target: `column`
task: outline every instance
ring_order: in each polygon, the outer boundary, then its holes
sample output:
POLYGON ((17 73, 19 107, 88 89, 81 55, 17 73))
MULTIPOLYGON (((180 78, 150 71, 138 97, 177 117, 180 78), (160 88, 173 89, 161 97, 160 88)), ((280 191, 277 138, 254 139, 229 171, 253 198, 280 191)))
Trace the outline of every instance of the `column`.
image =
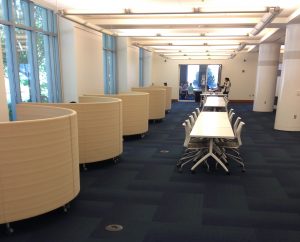
POLYGON ((300 24, 287 24, 285 43, 285 51, 283 57, 283 61, 281 77, 282 78, 281 83, 279 90, 277 108, 274 128, 279 130, 290 131, 300 131, 300 40, 300 24))
POLYGON ((263 43, 265 44, 260 44, 259 49, 258 65, 257 69, 256 82, 255 97, 254 102, 253 111, 266 112, 272 112, 273 110, 275 94, 276 89, 277 71, 279 62, 280 52, 280 43, 263 43))

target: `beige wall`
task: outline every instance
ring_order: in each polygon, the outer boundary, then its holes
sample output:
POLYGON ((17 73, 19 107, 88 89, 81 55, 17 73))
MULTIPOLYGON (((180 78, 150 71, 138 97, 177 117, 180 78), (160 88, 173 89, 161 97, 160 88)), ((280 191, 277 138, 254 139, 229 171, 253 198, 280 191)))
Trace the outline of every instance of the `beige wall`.
POLYGON ((61 69, 63 101, 65 102, 74 101, 78 101, 78 96, 88 93, 103 93, 104 88, 103 85, 102 40, 102 34, 85 28, 70 21, 59 17, 60 43, 61 69))
POLYGON ((168 86, 172 86, 172 99, 178 99, 179 85, 179 64, 222 64, 222 84, 225 77, 230 77, 232 84, 232 86, 229 98, 232 100, 253 100, 254 96, 255 85, 256 79, 256 73, 258 54, 256 53, 239 53, 234 59, 226 60, 205 60, 189 61, 167 60, 165 63, 164 59, 156 54, 153 55, 153 61, 152 78, 154 85, 162 85, 164 81, 168 82, 168 86))

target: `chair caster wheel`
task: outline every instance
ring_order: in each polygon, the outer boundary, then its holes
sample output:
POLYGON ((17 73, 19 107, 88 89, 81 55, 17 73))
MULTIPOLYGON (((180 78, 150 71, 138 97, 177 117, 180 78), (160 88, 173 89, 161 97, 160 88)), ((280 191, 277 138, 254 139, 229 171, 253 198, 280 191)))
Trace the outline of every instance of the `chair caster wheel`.
POLYGON ((6 225, 6 234, 9 235, 13 234, 14 232, 13 228, 9 226, 11 225, 8 223, 6 225))
POLYGON ((195 174, 195 170, 191 170, 191 174, 195 174))
POLYGON ((246 168, 245 170, 243 167, 242 172, 246 172, 246 168))
POLYGON ((119 160, 119 157, 114 157, 113 160, 114 164, 117 164, 119 160))
POLYGON ((66 214, 68 212, 70 208, 70 204, 68 204, 70 203, 66 204, 63 206, 63 210, 66 214))
POLYGON ((227 172, 227 175, 230 176, 230 172, 227 172))
POLYGON ((88 170, 86 166, 86 164, 82 164, 83 171, 87 171, 88 170))

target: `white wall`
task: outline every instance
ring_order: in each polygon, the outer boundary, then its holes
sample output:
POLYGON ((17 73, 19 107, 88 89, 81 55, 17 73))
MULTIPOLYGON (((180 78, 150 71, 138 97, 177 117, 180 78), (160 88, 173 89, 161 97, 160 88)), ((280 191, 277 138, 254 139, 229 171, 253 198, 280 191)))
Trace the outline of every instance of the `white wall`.
POLYGON ((97 93, 102 94, 104 93, 103 80, 103 66, 102 61, 103 57, 102 52, 102 34, 85 28, 70 21, 59 17, 60 44, 61 68, 63 102, 78 101, 78 96, 90 93, 97 93))
POLYGON ((130 39, 126 37, 117 37, 116 43, 117 57, 116 55, 117 63, 117 70, 116 81, 118 84, 118 92, 126 92, 130 91, 132 87, 139 87, 139 48, 131 45, 130 39))
POLYGON ((77 84, 78 88, 77 92, 79 96, 84 94, 91 93, 104 93, 103 76, 103 57, 102 38, 102 34, 98 34, 92 33, 75 27, 75 43, 77 67, 77 84))
MULTIPOLYGON (((67 20, 60 19, 62 73, 64 101, 68 102, 73 100, 77 101, 78 96, 87 93, 104 93, 103 82, 102 42, 103 37, 90 31, 86 31, 67 20)), ((182 61, 168 60, 166 61, 155 53, 145 52, 144 63, 144 82, 146 87, 153 83, 156 85, 162 85, 166 81, 172 88, 172 99, 178 99, 179 75, 179 64, 222 64, 222 83, 225 77, 229 77, 232 83, 232 87, 229 97, 232 100, 253 100, 255 87, 258 53, 239 53, 235 58, 230 60, 200 61, 182 61)), ((117 71, 116 79, 119 92, 126 92, 139 85, 139 49, 131 45, 130 39, 126 37, 117 37, 116 45, 117 53, 117 61, 116 65, 117 71)))
POLYGON ((121 92, 127 92, 128 90, 128 84, 127 86, 128 81, 127 76, 128 76, 127 72, 128 72, 127 64, 128 60, 127 56, 128 56, 127 50, 128 42, 128 38, 124 37, 117 37, 116 42, 116 53, 117 51, 116 60, 116 72, 117 72, 116 76, 116 80, 118 87, 118 91, 121 92))
POLYGON ((169 86, 173 87, 172 90, 172 99, 178 99, 179 87, 179 64, 222 64, 222 84, 225 77, 229 77, 231 81, 232 85, 229 97, 232 100, 253 100, 254 96, 258 55, 257 53, 239 53, 234 59, 226 60, 208 60, 186 61, 170 60, 164 61, 166 60, 154 53, 153 58, 152 81, 155 85, 161 85, 165 82, 167 82, 169 86))
POLYGON ((143 62, 143 78, 144 86, 150 86, 152 83, 152 76, 153 60, 153 56, 152 52, 144 51, 143 62))
POLYGON ((128 86, 130 91, 132 87, 138 87, 139 85, 139 48, 134 46, 129 46, 128 49, 128 86))
POLYGON ((73 100, 77 102, 77 77, 76 73, 77 65, 76 67, 75 48, 74 25, 73 23, 63 18, 59 18, 59 28, 60 36, 59 40, 60 44, 60 48, 61 70, 62 94, 63 95, 62 100, 68 102, 73 100))
POLYGON ((5 82, 4 75, 3 62, 1 44, 0 46, 0 122, 4 122, 9 121, 8 106, 6 96, 5 82))

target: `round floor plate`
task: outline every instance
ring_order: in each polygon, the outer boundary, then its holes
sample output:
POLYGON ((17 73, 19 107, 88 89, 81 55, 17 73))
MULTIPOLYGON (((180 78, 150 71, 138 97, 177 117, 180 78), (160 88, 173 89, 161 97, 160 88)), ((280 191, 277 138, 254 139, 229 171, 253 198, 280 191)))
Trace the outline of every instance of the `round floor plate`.
POLYGON ((169 150, 160 150, 160 153, 169 153, 169 150))
POLYGON ((123 230, 123 226, 118 224, 111 224, 109 225, 108 225, 104 228, 108 231, 113 232, 117 232, 123 230))

